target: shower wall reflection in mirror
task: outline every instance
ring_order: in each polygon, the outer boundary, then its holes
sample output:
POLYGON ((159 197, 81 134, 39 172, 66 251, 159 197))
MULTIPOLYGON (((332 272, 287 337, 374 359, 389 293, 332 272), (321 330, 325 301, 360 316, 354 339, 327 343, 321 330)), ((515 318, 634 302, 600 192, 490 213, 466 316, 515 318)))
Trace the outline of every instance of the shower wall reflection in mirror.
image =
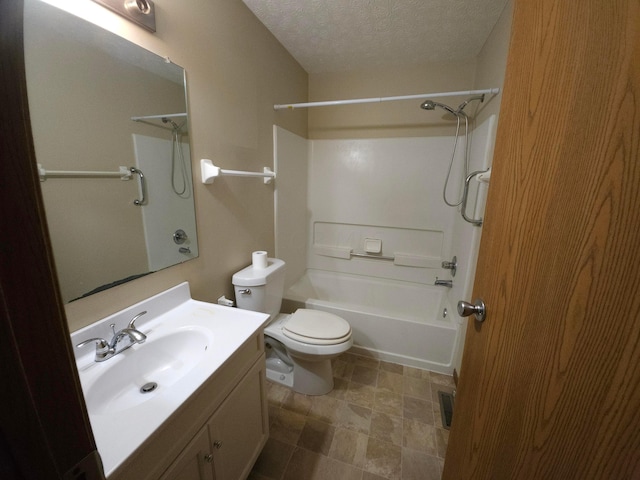
POLYGON ((38 0, 25 0, 25 56, 30 115, 47 219, 62 296, 68 302, 198 256, 187 115, 185 74, 182 68, 124 39, 38 0), (144 183, 138 175, 95 177, 92 172, 119 172, 120 167, 135 168, 143 173, 144 183), (88 172, 79 175, 53 172, 88 172), (133 203, 145 197, 142 206, 133 203))

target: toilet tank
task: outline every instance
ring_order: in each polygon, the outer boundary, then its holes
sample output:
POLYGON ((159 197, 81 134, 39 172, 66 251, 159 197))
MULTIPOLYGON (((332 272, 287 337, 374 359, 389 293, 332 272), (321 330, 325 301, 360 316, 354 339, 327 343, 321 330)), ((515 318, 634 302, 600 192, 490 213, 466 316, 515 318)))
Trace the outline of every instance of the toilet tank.
POLYGON ((284 291, 285 271, 285 262, 279 259, 272 258, 268 258, 267 264, 267 268, 259 269, 255 268, 251 265, 238 272, 233 275, 232 280, 234 287, 235 297, 238 308, 266 313, 273 319, 280 311, 284 291))

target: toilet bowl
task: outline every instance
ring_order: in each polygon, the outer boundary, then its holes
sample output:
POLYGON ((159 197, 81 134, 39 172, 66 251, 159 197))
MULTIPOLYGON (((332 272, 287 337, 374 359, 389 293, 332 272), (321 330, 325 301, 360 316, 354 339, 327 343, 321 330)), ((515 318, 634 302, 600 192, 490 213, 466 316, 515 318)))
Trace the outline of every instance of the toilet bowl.
POLYGON ((307 309, 299 309, 292 314, 279 314, 284 288, 285 263, 281 260, 269 258, 267 268, 247 267, 234 275, 232 280, 236 296, 236 304, 240 308, 268 313, 271 318, 264 330, 267 365, 267 378, 290 388, 299 393, 310 395, 322 395, 330 392, 333 388, 333 377, 331 359, 347 351, 353 344, 350 325, 342 318, 327 312, 307 309))

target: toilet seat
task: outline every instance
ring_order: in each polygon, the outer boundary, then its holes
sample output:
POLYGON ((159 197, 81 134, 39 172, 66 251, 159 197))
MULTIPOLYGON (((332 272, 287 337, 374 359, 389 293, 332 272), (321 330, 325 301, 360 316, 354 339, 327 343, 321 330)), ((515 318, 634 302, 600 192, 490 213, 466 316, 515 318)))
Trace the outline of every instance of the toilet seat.
POLYGON ((351 336, 351 328, 348 322, 336 315, 322 311, 307 309, 298 309, 288 320, 282 327, 282 333, 286 336, 294 340, 315 345, 335 345, 348 341, 351 336))

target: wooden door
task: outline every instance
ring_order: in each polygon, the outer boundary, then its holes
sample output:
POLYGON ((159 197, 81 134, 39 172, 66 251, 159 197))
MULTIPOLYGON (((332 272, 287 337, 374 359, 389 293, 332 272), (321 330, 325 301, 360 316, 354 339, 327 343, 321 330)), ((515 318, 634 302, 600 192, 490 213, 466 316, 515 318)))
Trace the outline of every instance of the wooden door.
POLYGON ((63 305, 57 283, 52 253, 47 231, 30 128, 24 64, 23 37, 23 2, 19 0, 0 0, 0 123, 3 127, 0 137, 0 217, 3 233, 0 245, 0 476, 3 480, 18 479, 100 479, 104 477, 85 406, 75 364, 63 305))
POLYGON ((487 303, 488 316, 482 325, 470 319, 443 478, 447 480, 515 479, 519 480, 578 479, 640 479, 640 3, 636 0, 584 0, 573 2, 553 0, 515 0, 513 27, 496 149, 474 292, 487 303))

